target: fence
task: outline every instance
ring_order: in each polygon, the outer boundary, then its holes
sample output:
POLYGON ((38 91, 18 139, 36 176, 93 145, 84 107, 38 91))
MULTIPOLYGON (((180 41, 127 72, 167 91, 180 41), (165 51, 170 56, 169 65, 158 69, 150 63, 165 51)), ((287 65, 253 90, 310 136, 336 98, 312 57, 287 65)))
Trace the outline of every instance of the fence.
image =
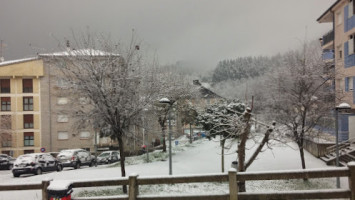
MULTIPOLYGON (((127 178, 122 178, 107 180, 73 181, 73 188, 108 186, 128 185, 129 191, 127 195, 105 197, 105 199, 114 200, 149 200, 153 199, 164 200, 233 200, 266 199, 319 199, 342 198, 347 198, 355 200, 355 162, 351 162, 345 167, 318 169, 296 170, 272 172, 241 172, 237 173, 235 170, 231 170, 226 174, 199 175, 183 176, 149 177, 140 177, 137 175, 132 175, 127 178), (237 181, 277 180, 290 179, 331 178, 329 177, 348 177, 349 181, 349 189, 333 189, 311 190, 282 191, 260 192, 242 192, 238 193, 237 181), (139 195, 139 185, 169 184, 190 183, 199 183, 201 182, 229 182, 229 194, 209 194, 187 195, 172 196, 166 195, 139 195)), ((0 186, 0 191, 17 190, 42 190, 42 200, 48 200, 47 188, 51 181, 42 181, 41 184, 22 185, 0 186)), ((72 200, 83 200, 87 199, 94 200, 102 200, 103 197, 77 197, 72 200)))

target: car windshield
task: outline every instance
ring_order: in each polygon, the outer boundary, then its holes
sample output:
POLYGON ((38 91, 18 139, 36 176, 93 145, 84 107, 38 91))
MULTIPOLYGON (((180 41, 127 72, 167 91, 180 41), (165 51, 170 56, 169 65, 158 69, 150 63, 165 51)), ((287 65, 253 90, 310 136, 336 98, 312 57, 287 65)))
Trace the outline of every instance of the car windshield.
POLYGON ((101 153, 98 157, 106 157, 110 156, 110 153, 108 152, 103 152, 105 153, 101 153))
POLYGON ((0 157, 7 158, 7 156, 5 155, 0 155, 0 157))

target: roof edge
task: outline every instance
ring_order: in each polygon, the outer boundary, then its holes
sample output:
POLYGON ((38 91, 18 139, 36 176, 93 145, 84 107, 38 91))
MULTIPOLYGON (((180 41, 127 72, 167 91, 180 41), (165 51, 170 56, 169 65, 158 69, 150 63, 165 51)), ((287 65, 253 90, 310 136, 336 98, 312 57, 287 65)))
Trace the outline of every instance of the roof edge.
POLYGON ((331 9, 335 7, 341 0, 338 0, 330 6, 317 20, 317 22, 319 22, 321 18, 325 16, 328 12, 331 12, 331 9))

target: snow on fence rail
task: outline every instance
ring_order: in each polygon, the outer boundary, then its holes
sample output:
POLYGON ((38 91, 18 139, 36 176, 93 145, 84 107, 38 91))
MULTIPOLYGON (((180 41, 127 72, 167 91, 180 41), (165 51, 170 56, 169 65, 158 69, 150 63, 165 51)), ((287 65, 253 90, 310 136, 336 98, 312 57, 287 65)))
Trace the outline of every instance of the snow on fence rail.
MULTIPOLYGON (((127 195, 112 196, 108 197, 76 197, 71 199, 76 200, 86 200, 84 199, 97 200, 107 199, 112 200, 149 200, 153 199, 164 200, 233 200, 266 199, 319 199, 342 198, 347 198, 355 200, 355 162, 350 162, 347 167, 319 169, 294 170, 271 172, 237 172, 233 169, 226 174, 193 175, 181 176, 151 177, 140 177, 137 175, 132 175, 128 177, 108 180, 97 180, 73 181, 72 188, 107 186, 129 185, 129 191, 127 195), (277 180, 288 179, 330 178, 328 177, 348 177, 349 181, 349 189, 332 189, 310 190, 281 191, 259 192, 242 192, 238 193, 237 181, 277 180), (139 185, 169 184, 190 183, 197 183, 199 182, 229 182, 229 194, 203 194, 170 196, 168 195, 139 195, 139 185)), ((48 200, 47 188, 50 183, 50 179, 39 184, 14 185, 0 186, 0 191, 17 190, 42 190, 42 200, 48 200)))

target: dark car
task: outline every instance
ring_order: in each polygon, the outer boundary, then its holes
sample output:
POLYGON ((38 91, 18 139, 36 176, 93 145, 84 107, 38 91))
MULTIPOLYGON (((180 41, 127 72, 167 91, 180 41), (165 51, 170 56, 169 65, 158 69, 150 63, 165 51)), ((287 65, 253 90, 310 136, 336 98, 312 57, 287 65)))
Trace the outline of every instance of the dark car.
POLYGON ((119 152, 115 151, 105 151, 101 153, 97 158, 97 163, 100 164, 107 164, 117 162, 120 160, 119 157, 119 152))
POLYGON ((13 168, 13 164, 16 159, 12 157, 7 155, 8 154, 0 154, 0 168, 2 169, 6 169, 11 170, 13 168))
POLYGON ((87 165, 91 167, 92 166, 95 164, 95 159, 91 156, 90 152, 87 151, 83 149, 70 149, 66 150, 62 150, 57 156, 57 159, 62 163, 63 167, 72 167, 75 169, 77 169, 81 167, 79 166, 87 165))
POLYGON ((18 177, 22 174, 31 174, 38 175, 43 173, 41 172, 56 171, 61 171, 63 168, 60 162, 57 161, 54 157, 49 154, 45 153, 30 153, 32 154, 27 154, 19 156, 14 163, 14 165, 12 171, 14 177, 18 177))

